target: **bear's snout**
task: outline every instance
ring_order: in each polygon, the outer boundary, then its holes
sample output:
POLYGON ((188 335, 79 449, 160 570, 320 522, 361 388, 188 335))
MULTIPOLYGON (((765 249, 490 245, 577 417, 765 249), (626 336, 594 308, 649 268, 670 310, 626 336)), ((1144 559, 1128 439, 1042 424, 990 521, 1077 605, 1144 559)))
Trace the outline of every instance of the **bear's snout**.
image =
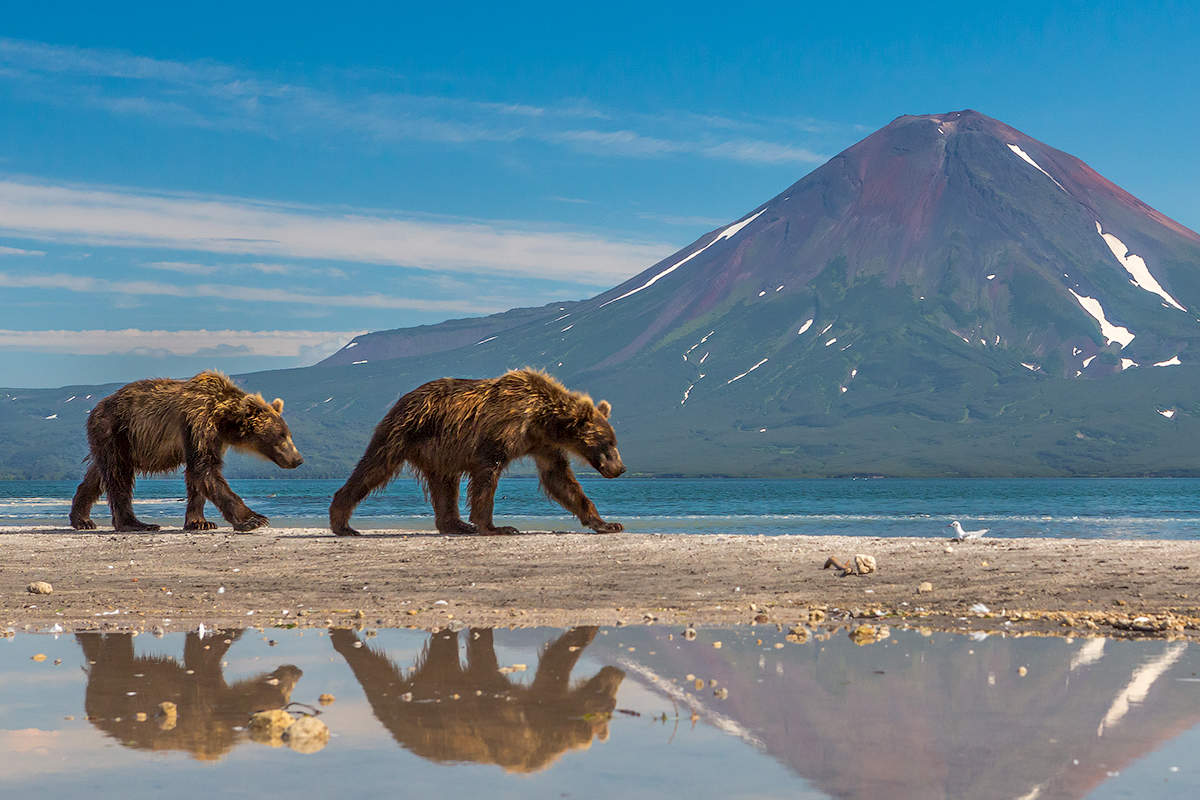
POLYGON ((272 460, 279 466, 286 469, 293 469, 299 467, 304 461, 303 457, 290 439, 278 448, 272 460))

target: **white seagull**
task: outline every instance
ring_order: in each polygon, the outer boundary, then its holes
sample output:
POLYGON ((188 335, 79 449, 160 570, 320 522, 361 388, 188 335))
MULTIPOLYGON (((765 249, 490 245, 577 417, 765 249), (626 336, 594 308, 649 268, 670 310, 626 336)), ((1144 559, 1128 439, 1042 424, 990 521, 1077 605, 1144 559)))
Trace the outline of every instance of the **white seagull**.
POLYGON ((957 542, 961 542, 969 540, 982 538, 990 529, 983 529, 971 531, 965 531, 958 520, 953 520, 947 527, 952 528, 955 534, 951 540, 957 542))

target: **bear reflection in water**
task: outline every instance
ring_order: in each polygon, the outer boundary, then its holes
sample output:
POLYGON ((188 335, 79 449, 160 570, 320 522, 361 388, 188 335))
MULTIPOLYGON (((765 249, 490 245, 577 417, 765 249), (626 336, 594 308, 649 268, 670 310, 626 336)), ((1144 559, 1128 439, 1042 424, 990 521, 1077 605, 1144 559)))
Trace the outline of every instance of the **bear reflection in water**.
POLYGON ((511 772, 535 772, 548 766, 566 751, 589 747, 593 738, 608 739, 608 718, 616 706, 616 694, 625 672, 608 665, 588 680, 573 686, 569 677, 583 650, 596 636, 596 627, 578 627, 568 631, 544 648, 531 684, 511 681, 498 665, 491 629, 472 629, 466 632, 466 665, 460 661, 458 633, 443 632, 432 635, 425 651, 408 675, 385 655, 366 646, 352 630, 340 629, 331 632, 333 647, 344 657, 363 689, 375 715, 399 744, 420 756, 437 762, 466 761, 498 765, 511 772))
POLYGON ((162 656, 136 656, 131 634, 79 634, 75 636, 88 662, 85 711, 92 724, 127 747, 155 751, 182 750, 201 760, 218 760, 246 734, 234 728, 244 726, 254 711, 285 707, 302 671, 288 664, 276 670, 229 685, 224 678, 222 661, 233 642, 241 636, 242 631, 217 631, 205 640, 193 632, 186 635, 182 665, 174 658, 162 656), (174 716, 158 715, 159 704, 165 701, 176 704, 174 716))

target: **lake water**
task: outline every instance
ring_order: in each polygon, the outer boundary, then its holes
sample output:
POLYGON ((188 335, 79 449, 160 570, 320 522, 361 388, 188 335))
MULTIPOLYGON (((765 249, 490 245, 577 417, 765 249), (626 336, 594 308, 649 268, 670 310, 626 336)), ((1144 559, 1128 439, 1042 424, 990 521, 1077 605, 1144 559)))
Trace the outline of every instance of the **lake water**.
POLYGON ((662 627, 445 631, 255 630, 132 636, 118 633, 50 636, 20 632, 0 642, 0 796, 162 798, 365 797, 700 798, 1193 798, 1200 793, 1200 651, 1183 643, 988 637, 895 630, 884 640, 858 647, 844 632, 812 632, 802 643, 771 626, 700 630, 695 642, 662 627), (298 749, 248 729, 251 712, 287 705, 296 715, 316 713, 331 734, 327 744, 298 749), (176 704, 173 716, 156 712, 163 700, 176 704))
MULTIPOLYGON (((585 476, 581 481, 603 517, 624 523, 629 531, 648 532, 780 534, 841 534, 875 536, 945 536, 948 521, 959 518, 967 529, 990 528, 989 537, 1200 538, 1200 479, 945 479, 795 480, 623 478, 609 481, 585 476)), ((256 510, 269 516, 275 525, 326 525, 329 499, 342 482, 333 480, 232 480, 231 485, 256 510)), ((65 525, 74 481, 0 481, 0 525, 65 525)), ((536 479, 511 475, 501 480, 496 502, 496 520, 525 529, 578 529, 578 523, 540 493, 536 479)), ((362 529, 398 527, 432 530, 431 508, 414 481, 403 477, 359 505, 353 523, 362 529)), ((138 512, 145 520, 176 527, 182 526, 184 489, 182 478, 139 480, 135 492, 138 512)), ((98 503, 93 517, 100 526, 108 522, 107 507, 98 503)), ((215 522, 221 518, 210 503, 207 514, 215 522)))

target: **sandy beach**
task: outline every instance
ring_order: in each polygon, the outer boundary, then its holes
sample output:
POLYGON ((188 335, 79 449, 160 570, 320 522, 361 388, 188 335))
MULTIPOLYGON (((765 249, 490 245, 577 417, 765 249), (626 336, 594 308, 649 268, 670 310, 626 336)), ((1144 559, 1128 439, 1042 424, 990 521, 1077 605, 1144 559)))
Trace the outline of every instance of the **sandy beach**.
POLYGON ((7 526, 0 529, 0 624, 14 630, 151 630, 180 631, 199 626, 358 625, 370 627, 537 626, 659 624, 677 627, 740 624, 817 625, 904 624, 945 629, 1200 639, 1200 541, 993 539, 953 544, 943 539, 776 536, 532 533, 503 537, 447 536, 398 530, 372 531, 359 538, 338 538, 319 528, 265 528, 252 534, 164 532, 140 535, 7 526), (852 565, 856 554, 874 556, 878 570, 865 576, 822 567, 830 556, 852 565), (33 580, 51 583, 52 595, 31 594, 27 588, 33 580))

